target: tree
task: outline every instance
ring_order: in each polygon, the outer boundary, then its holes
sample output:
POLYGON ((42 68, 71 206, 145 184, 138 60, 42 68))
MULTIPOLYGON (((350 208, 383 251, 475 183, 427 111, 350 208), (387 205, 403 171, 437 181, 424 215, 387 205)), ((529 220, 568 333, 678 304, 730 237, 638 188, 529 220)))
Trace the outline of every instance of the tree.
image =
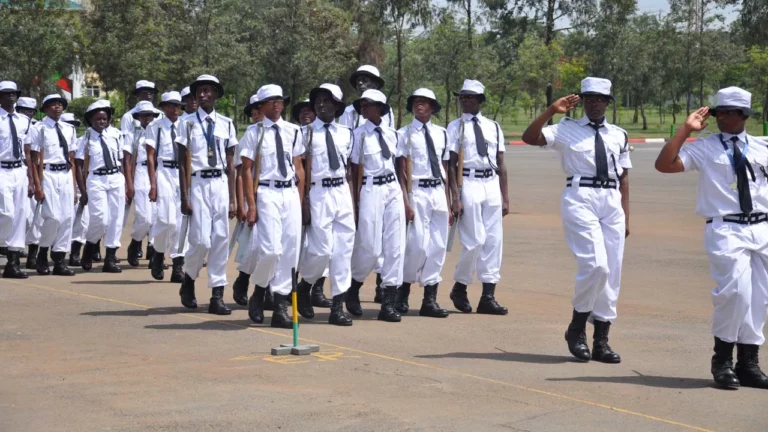
POLYGON ((519 48, 515 74, 518 78, 519 88, 528 93, 534 103, 534 111, 537 111, 542 102, 541 97, 547 86, 553 80, 559 79, 560 73, 560 60, 563 54, 560 42, 552 41, 549 45, 534 36, 528 36, 519 48))
POLYGON ((754 46, 749 49, 747 54, 748 58, 748 68, 752 86, 759 91, 759 95, 762 95, 762 122, 768 121, 768 47, 762 47, 754 46))

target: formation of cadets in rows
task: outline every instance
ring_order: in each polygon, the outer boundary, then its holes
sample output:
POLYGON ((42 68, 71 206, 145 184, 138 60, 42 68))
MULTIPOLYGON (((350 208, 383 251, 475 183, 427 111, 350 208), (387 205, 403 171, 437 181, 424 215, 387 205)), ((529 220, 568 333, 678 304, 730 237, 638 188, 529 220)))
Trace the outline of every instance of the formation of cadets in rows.
MULTIPOLYGON (((424 287, 419 316, 446 318, 450 313, 436 302, 445 257, 455 239, 462 246, 449 296, 458 312, 473 312, 467 289, 476 278, 483 286, 475 312, 503 316, 509 311, 494 299, 502 261, 502 218, 509 213, 504 136, 499 124, 480 113, 486 98, 483 83, 468 78, 456 94, 462 114, 444 129, 431 121, 442 109, 432 90, 419 88, 406 101, 413 123, 395 131, 392 111, 380 89, 385 83, 374 66, 364 65, 349 80, 360 96, 348 106, 339 86, 327 83, 310 90, 309 99, 294 105, 290 123, 281 117, 290 100, 278 85, 263 85, 243 109, 252 122, 239 140, 233 121, 214 110, 225 89, 215 76, 201 75, 183 91, 162 93, 158 111, 151 103, 158 91, 152 81, 139 81, 134 92, 140 102, 122 117, 120 130, 111 126, 113 109, 105 99, 92 103, 84 115, 87 132, 76 138, 77 121, 65 112, 68 101, 56 94, 42 100, 43 121, 34 123, 35 99, 22 98, 13 81, 0 82, 0 243, 7 255, 4 278, 27 278, 19 259, 29 244, 26 267, 42 275, 74 276, 66 261, 87 271, 100 259, 101 240, 106 248, 103 272, 121 273, 117 252, 128 207, 135 206, 126 261, 138 267, 145 237, 151 277, 164 280, 167 254, 172 263, 170 281, 181 284, 179 297, 186 308, 197 309, 196 281, 207 264, 210 314, 231 314, 224 300, 227 261, 232 253, 239 273, 233 284, 233 301, 246 308, 253 323, 264 323, 264 310, 272 310, 271 327, 290 328, 289 296, 297 279, 297 310, 306 319, 314 318, 314 308, 330 308, 329 324, 348 326, 363 313, 359 298, 364 279, 376 272, 375 302, 382 304, 377 319, 397 323, 408 312, 411 285, 424 287), (330 300, 322 293, 326 278, 330 283, 330 300), (237 218, 236 230, 230 235, 229 219, 237 218)), ((745 122, 753 114, 750 93, 731 86, 717 93, 718 106, 696 110, 661 151, 655 169, 667 173, 698 170, 697 213, 706 218, 705 243, 716 288, 712 291, 715 346, 710 368, 716 383, 725 388, 744 386, 768 388, 768 380, 757 363, 768 306, 768 144, 745 133, 745 122), (708 117, 715 115, 720 132, 683 146, 690 133, 705 130, 708 117)), ((577 360, 619 364, 621 357, 608 344, 609 329, 616 319, 625 238, 629 235, 629 170, 631 166, 627 132, 605 120, 605 110, 613 100, 608 79, 585 77, 580 92, 557 100, 524 131, 525 143, 558 151, 566 177, 561 209, 565 239, 577 262, 571 321, 565 333, 566 346, 577 360), (564 117, 557 125, 545 126, 555 114, 567 114, 583 102, 583 119, 564 117), (585 333, 588 321, 595 326, 591 350, 585 333)))

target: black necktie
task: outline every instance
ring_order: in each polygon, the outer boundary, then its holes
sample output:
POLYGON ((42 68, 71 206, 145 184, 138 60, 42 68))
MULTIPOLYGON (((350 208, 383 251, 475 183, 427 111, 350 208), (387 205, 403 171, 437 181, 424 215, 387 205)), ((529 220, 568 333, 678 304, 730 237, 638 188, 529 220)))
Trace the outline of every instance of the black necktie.
POLYGON ((381 149, 382 153, 382 157, 386 160, 390 159, 391 158, 391 154, 390 150, 383 137, 382 129, 380 127, 376 127, 375 130, 376 131, 378 135, 378 139, 381 149))
MULTIPOLYGON (((176 142, 176 133, 175 124, 171 124, 171 141, 173 153, 173 159, 174 161, 178 161, 178 146, 176 142)), ((157 144, 159 148, 159 143, 157 143, 157 144)), ((159 149, 158 152, 159 154, 159 149)))
POLYGON ((18 160, 21 156, 21 152, 19 146, 19 141, 18 136, 13 117, 13 115, 9 115, 8 118, 9 118, 12 143, 13 154, 14 158, 18 160))
POLYGON ((206 137, 208 153, 208 163, 210 167, 215 167, 217 163, 215 144, 214 136, 213 131, 213 122, 211 118, 207 116, 206 120, 207 124, 207 130, 206 137))
MULTIPOLYGON (((60 145, 62 148, 64 159, 68 162, 66 162, 69 167, 69 156, 68 145, 66 140, 61 130, 58 121, 55 125, 55 127, 60 145)), ((43 130, 41 127, 41 134, 43 130)))
POLYGON ((285 154, 282 139, 278 125, 274 124, 272 126, 275 130, 275 135, 276 153, 279 171, 284 178, 287 177, 287 171, 285 163, 285 154))
MULTIPOLYGON (((112 155, 109 148, 104 140, 103 135, 101 135, 100 140, 105 167, 107 170, 111 170, 115 168, 114 163, 112 159, 112 155)), ((133 155, 133 157, 137 157, 137 155, 133 155)))
POLYGON ((603 181, 609 180, 607 156, 605 146, 601 135, 599 129, 603 127, 603 125, 598 125, 590 122, 590 127, 594 128, 596 133, 595 138, 595 154, 596 172, 598 180, 603 181))
POLYGON ((487 144, 484 137, 481 126, 480 127, 479 120, 476 116, 472 118, 477 151, 480 156, 483 157, 487 156, 487 144))
POLYGON ((442 178, 440 171, 439 165, 433 140, 429 132, 427 125, 424 125, 423 128, 427 147, 430 166, 433 178, 442 178))
POLYGON ((331 124, 324 124, 325 132, 325 138, 330 168, 333 170, 337 170, 340 166, 338 154, 336 148, 330 129, 331 124))
POLYGON ((742 153, 737 144, 739 139, 736 135, 731 138, 733 145, 733 151, 734 161, 738 164, 736 168, 737 185, 740 207, 743 213, 748 214, 752 212, 753 208, 752 200, 749 185, 749 178, 747 174, 747 165, 749 162, 745 159, 743 163, 739 164, 742 158, 742 153))

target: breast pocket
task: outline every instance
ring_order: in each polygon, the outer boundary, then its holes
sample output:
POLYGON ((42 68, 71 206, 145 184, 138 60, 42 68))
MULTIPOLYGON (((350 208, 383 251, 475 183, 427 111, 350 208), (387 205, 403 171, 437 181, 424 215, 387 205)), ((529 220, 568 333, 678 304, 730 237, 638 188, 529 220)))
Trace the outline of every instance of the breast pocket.
POLYGON ((325 171, 329 167, 329 163, 326 143, 322 140, 314 141, 313 139, 311 151, 312 159, 312 170, 315 172, 321 171, 325 171))
POLYGON ((277 165, 276 153, 276 149, 273 143, 268 144, 265 140, 262 144, 260 152, 261 156, 261 162, 262 172, 271 172, 275 170, 277 165))
POLYGON ((735 173, 729 157, 724 151, 720 152, 715 152, 711 160, 710 165, 711 170, 718 176, 723 176, 720 178, 725 178, 729 184, 736 181, 735 173))

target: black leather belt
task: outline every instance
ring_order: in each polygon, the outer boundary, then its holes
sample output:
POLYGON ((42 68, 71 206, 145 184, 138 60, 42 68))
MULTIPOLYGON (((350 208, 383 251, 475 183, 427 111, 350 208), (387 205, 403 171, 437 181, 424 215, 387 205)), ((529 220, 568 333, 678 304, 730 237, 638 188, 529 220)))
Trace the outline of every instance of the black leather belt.
POLYGON ((101 168, 93 171, 93 174, 101 176, 115 174, 119 172, 119 168, 115 168, 109 169, 105 168, 101 168))
MULTIPOLYGON (((489 178, 493 177, 494 171, 490 169, 474 169, 474 178, 489 178)), ((468 168, 463 168, 463 173, 462 173, 464 177, 470 177, 471 173, 472 173, 472 169, 468 168)))
POLYGON ((0 161, 0 168, 7 169, 13 169, 22 167, 23 163, 20 159, 16 161, 0 161))
MULTIPOLYGON (((386 184, 391 183, 395 181, 395 175, 390 173, 390 174, 379 176, 372 177, 373 181, 373 183, 372 184, 377 186, 386 184)), ((368 176, 364 176, 363 179, 363 184, 366 184, 368 176)))
POLYGON ((289 188, 293 186, 293 181, 291 180, 284 181, 276 180, 273 180, 269 181, 261 181, 259 182, 259 186, 265 186, 269 187, 270 186, 276 188, 289 188))
POLYGON ((210 170, 205 170, 197 171, 191 175, 196 177, 198 176, 205 179, 212 178, 220 178, 222 175, 222 170, 218 169, 214 169, 210 170))
POLYGON ((173 169, 177 169, 179 168, 179 164, 177 162, 173 161, 171 161, 163 160, 162 163, 163 167, 166 168, 173 169))
POLYGON ((142 161, 140 165, 142 166, 146 166, 144 167, 148 166, 148 162, 146 161, 142 161))
POLYGON ((440 179, 419 179, 418 182, 418 187, 427 188, 431 188, 438 187, 442 185, 442 180, 440 179))
MULTIPOLYGON (((610 179, 602 181, 597 178, 593 177, 581 177, 578 186, 581 187, 603 189, 616 189, 619 183, 614 179, 610 179)), ((567 180, 566 187, 572 187, 572 183, 573 177, 568 177, 567 180)))
POLYGON ((68 171, 69 169, 68 164, 64 163, 65 164, 46 164, 44 165, 45 169, 51 171, 55 172, 58 171, 68 171))
MULTIPOLYGON (((749 225, 761 223, 768 222, 768 214, 764 213, 753 213, 749 214, 735 214, 723 216, 722 218, 724 222, 734 223, 742 225, 749 225)), ((712 218, 707 219, 706 223, 709 224, 713 222, 712 218)))
MULTIPOLYGON (((335 178, 325 178, 321 179, 321 183, 322 187, 335 187, 342 186, 344 183, 344 178, 342 177, 339 177, 335 178)), ((317 183, 312 181, 311 185, 315 185, 317 183)))

